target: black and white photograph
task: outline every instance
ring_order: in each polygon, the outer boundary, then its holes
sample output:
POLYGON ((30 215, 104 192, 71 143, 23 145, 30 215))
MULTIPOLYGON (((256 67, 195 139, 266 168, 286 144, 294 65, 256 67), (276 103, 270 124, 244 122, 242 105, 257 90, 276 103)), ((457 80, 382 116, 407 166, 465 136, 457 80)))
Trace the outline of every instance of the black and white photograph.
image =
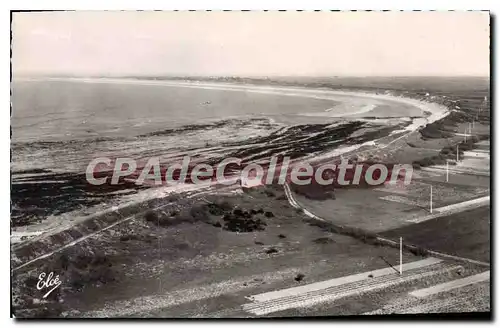
POLYGON ((490 30, 492 19, 490 11, 387 11, 339 10, 304 11, 252 10, 247 11, 21 10, 11 11, 10 144, 10 251, 11 317, 17 319, 84 319, 119 318, 194 319, 347 318, 370 320, 385 319, 468 318, 491 319, 491 254, 492 240, 490 195, 492 187, 491 145, 490 30))

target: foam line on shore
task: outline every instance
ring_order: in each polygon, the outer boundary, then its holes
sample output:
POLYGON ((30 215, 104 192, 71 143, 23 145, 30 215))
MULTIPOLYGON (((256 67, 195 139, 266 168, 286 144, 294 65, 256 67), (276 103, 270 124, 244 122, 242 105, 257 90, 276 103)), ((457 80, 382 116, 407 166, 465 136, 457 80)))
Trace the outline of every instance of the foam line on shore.
MULTIPOLYGON (((336 90, 327 90, 302 87, 262 86, 246 84, 215 83, 184 81, 166 81, 133 79, 101 78, 26 78, 25 81, 49 80, 88 83, 128 84, 143 85, 181 87, 214 90, 249 92, 290 96, 329 100, 334 100, 331 96, 354 97, 375 100, 379 100, 402 103, 419 108, 422 113, 430 111, 431 115, 414 119, 411 123, 401 130, 395 130, 391 134, 395 134, 402 133, 402 135, 386 144, 380 145, 375 142, 379 140, 365 142, 361 144, 338 148, 332 152, 328 152, 324 154, 304 158, 304 160, 317 160, 330 158, 338 156, 348 152, 356 150, 364 146, 373 146, 379 149, 383 149, 411 133, 424 126, 447 116, 450 112, 448 108, 443 105, 432 102, 426 102, 410 98, 384 94, 376 94, 367 92, 336 90)), ((371 110, 370 106, 364 106, 364 110, 371 110)), ((347 113, 343 116, 348 117, 353 114, 347 113)))
MULTIPOLYGON (((426 102, 410 98, 384 94, 376 94, 367 92, 336 90, 327 90, 302 87, 264 86, 245 84, 215 83, 203 82, 171 81, 164 80, 162 81, 154 80, 128 79, 106 78, 43 78, 40 80, 47 80, 77 82, 90 83, 132 84, 140 85, 161 86, 187 87, 214 90, 237 91, 253 92, 291 96, 331 100, 333 99, 323 96, 337 96, 356 97, 381 100, 400 102, 419 108, 423 112, 427 111, 432 113, 430 116, 421 121, 411 126, 410 130, 414 130, 424 124, 431 123, 447 115, 450 111, 445 106, 435 103, 426 102)), ((23 79, 35 81, 41 79, 23 79)), ((368 110, 371 107, 366 106, 368 110)), ((347 117, 352 114, 346 114, 347 117)))

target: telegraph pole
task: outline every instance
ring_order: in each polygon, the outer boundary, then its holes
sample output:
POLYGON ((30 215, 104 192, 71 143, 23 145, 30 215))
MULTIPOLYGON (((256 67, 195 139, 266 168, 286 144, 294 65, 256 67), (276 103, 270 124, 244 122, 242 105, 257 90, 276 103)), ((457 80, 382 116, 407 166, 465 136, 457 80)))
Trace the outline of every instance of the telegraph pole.
POLYGON ((403 271, 402 260, 402 237, 400 237, 400 274, 401 276, 403 271))
POLYGON ((432 198, 432 184, 430 187, 430 213, 432 214, 433 209, 432 198))

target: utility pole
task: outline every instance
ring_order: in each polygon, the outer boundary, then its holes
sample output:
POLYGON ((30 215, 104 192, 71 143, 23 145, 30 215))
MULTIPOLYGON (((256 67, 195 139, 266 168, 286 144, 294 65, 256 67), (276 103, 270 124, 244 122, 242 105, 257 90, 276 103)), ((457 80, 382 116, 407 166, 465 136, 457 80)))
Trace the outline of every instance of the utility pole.
POLYGON ((430 213, 432 214, 433 209, 432 204, 432 184, 430 187, 430 213))
POLYGON ((400 275, 402 275, 403 268, 402 263, 402 237, 400 237, 400 275))
POLYGON ((448 182, 449 178, 449 167, 448 158, 446 161, 446 182, 448 182))

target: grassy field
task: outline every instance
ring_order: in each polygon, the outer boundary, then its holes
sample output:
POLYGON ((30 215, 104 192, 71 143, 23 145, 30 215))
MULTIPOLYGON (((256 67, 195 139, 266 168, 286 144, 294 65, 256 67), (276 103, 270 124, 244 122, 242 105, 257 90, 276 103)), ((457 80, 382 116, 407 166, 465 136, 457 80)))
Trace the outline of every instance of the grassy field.
MULTIPOLYGON (((396 249, 370 245, 350 237, 332 233, 327 229, 316 226, 306 217, 290 206, 280 188, 268 187, 248 190, 242 194, 199 197, 158 211, 147 211, 136 218, 113 227, 49 257, 15 272, 13 277, 15 313, 17 317, 48 316, 114 315, 144 315, 158 311, 176 316, 175 309, 166 309, 172 302, 163 300, 147 307, 142 299, 168 293, 179 293, 177 305, 215 297, 211 289, 186 297, 208 285, 233 286, 225 291, 228 295, 219 306, 241 302, 241 295, 317 281, 397 264, 400 255, 396 249), (39 272, 57 272, 64 284, 51 294, 48 300, 41 300, 41 292, 35 288, 39 272), (138 305, 132 308, 129 302, 134 302, 138 305)), ((405 252, 405 262, 420 258, 405 252)))
POLYGON ((402 237, 406 243, 410 243, 428 249, 449 254, 486 262, 490 262, 490 232, 491 220, 490 216, 491 208, 488 206, 467 211, 423 222, 402 228, 390 230, 380 233, 384 237, 395 239, 402 237))

